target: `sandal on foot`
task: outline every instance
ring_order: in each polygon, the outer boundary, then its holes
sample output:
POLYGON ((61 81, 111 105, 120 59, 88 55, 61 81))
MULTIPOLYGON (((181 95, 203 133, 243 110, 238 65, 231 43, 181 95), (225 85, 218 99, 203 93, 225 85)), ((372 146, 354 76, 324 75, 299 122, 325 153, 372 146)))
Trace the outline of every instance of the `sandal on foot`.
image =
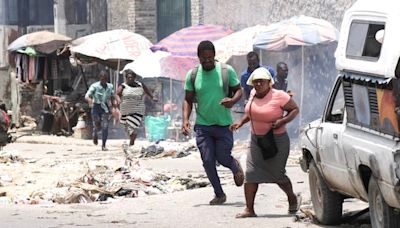
POLYGON ((254 213, 243 212, 241 213, 236 214, 235 218, 245 218, 256 217, 258 216, 254 213))
POLYGON ((296 195, 297 203, 292 205, 289 205, 288 213, 289 212, 291 214, 293 214, 297 212, 300 208, 302 201, 302 197, 300 193, 297 193, 296 195))

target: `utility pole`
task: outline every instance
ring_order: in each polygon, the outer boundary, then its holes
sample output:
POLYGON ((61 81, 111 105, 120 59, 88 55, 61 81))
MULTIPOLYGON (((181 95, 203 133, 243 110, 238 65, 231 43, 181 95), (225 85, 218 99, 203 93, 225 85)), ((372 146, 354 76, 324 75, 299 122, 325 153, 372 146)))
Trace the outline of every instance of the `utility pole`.
POLYGON ((61 34, 63 35, 67 35, 67 24, 65 12, 65 0, 54 0, 54 29, 55 33, 61 34))

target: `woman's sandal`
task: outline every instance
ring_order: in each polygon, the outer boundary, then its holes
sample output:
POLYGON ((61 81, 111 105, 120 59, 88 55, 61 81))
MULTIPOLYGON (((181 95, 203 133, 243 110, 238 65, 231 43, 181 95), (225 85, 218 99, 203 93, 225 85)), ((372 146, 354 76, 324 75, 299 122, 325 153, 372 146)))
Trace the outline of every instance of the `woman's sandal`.
POLYGON ((297 212, 300 208, 302 201, 302 197, 300 193, 297 193, 296 195, 297 203, 293 205, 289 205, 288 212, 291 214, 293 214, 297 212))
POLYGON ((257 217, 257 215, 255 214, 250 213, 246 212, 241 212, 243 213, 239 213, 234 217, 237 218, 244 218, 257 217))

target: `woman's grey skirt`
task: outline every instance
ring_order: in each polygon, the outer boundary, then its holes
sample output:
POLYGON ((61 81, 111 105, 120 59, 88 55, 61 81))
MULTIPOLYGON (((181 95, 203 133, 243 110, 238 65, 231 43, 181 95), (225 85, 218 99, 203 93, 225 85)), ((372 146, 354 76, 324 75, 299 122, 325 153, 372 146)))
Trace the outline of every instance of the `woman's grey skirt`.
POLYGON ((286 175, 286 171, 285 169, 290 149, 290 140, 287 133, 279 135, 274 135, 275 142, 278 148, 278 152, 275 157, 265 160, 264 160, 262 155, 261 148, 257 144, 256 136, 253 133, 251 136, 250 149, 247 155, 246 169, 245 178, 245 183, 281 183, 289 181, 289 179, 286 175))

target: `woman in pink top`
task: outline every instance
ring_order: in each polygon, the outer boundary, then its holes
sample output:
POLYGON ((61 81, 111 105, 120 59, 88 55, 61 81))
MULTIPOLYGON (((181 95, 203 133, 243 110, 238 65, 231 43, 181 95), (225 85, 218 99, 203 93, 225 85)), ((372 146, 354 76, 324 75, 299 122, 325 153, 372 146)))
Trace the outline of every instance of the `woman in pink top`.
POLYGON ((301 203, 301 197, 293 192, 291 181, 287 175, 285 168, 290 148, 290 141, 285 128, 286 124, 295 118, 299 111, 297 105, 286 92, 271 88, 274 82, 270 73, 264 68, 257 68, 251 75, 246 84, 253 86, 254 88, 251 92, 250 97, 245 109, 245 115, 237 122, 229 126, 233 131, 238 129, 247 122, 251 121, 251 125, 252 132, 250 146, 250 150, 247 156, 247 167, 245 175, 245 182, 244 187, 246 203, 246 207, 244 211, 236 215, 237 218, 253 217, 257 216, 254 210, 254 201, 259 183, 276 183, 286 194, 288 198, 289 208, 289 213, 294 213, 298 210, 301 203), (257 137, 264 135, 273 128, 274 140, 279 151, 274 157, 264 160, 262 153, 262 149, 257 145, 257 137))

